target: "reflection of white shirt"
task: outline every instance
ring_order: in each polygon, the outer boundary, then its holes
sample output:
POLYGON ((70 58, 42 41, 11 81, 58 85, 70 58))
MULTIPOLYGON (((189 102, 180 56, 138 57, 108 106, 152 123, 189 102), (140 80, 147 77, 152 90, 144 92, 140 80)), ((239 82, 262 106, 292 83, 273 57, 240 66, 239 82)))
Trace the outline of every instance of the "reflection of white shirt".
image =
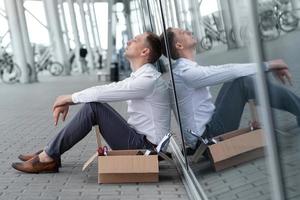
POLYGON ((146 135, 147 139, 154 144, 158 144, 165 134, 170 131, 170 107, 168 85, 161 77, 161 73, 156 70, 152 64, 146 64, 131 74, 131 76, 122 81, 116 82, 110 84, 92 87, 76 93, 72 94, 72 99, 74 103, 101 102, 109 102, 126 100, 128 105, 128 110, 129 116, 128 123, 135 128, 138 133, 146 135))
POLYGON ((184 58, 179 58, 173 65, 173 71, 180 115, 182 124, 183 131, 191 130, 201 137, 205 129, 205 125, 209 122, 213 114, 215 107, 213 103, 211 94, 208 86, 216 85, 236 78, 254 74, 256 70, 255 64, 229 64, 214 66, 209 66, 205 67, 199 65, 195 62, 184 58))

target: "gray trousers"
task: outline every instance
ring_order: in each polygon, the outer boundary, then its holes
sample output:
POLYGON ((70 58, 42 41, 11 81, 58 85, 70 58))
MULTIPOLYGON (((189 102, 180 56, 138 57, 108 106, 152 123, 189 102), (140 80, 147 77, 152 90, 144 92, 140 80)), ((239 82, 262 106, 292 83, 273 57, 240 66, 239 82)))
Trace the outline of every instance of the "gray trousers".
POLYGON ((61 155, 72 147, 86 136, 91 130, 94 125, 99 125, 100 131, 103 137, 110 147, 115 150, 134 149, 149 149, 153 148, 144 135, 137 133, 135 129, 128 124, 112 107, 105 103, 85 103, 82 107, 75 115, 71 121, 50 141, 44 150, 51 157, 55 159, 59 159, 61 155))
MULTIPOLYGON (((210 136, 215 136, 231 131, 238 129, 245 104, 251 99, 256 99, 255 92, 255 87, 253 77, 248 76, 246 77, 239 78, 229 82, 225 83, 222 87, 217 97, 215 104, 216 108, 213 115, 211 120, 206 126, 206 130, 204 134, 210 136)), ((286 111, 294 115, 299 119, 300 115, 300 98, 292 92, 281 86, 268 81, 269 96, 271 107, 274 108, 286 111)))

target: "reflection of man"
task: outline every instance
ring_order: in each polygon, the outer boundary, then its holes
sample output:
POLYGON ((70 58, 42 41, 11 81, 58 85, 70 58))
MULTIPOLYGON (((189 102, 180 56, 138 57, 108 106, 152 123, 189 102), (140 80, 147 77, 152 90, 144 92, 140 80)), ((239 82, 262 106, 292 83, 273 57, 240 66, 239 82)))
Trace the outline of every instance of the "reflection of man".
MULTIPOLYGON (((192 147, 187 149, 189 154, 193 153, 199 143, 197 141, 200 136, 205 137, 210 137, 222 134, 226 132, 238 129, 245 103, 250 99, 255 99, 253 79, 249 76, 256 73, 256 69, 254 64, 230 64, 215 66, 200 66, 195 61, 195 49, 197 41, 193 36, 191 32, 176 28, 169 28, 167 31, 168 42, 170 47, 171 58, 177 61, 173 66, 173 70, 177 93, 182 125, 187 143, 192 147), (214 105, 210 91, 208 86, 219 84, 226 82, 220 91, 214 105), (189 134, 191 129, 195 134, 189 134)), ((271 105, 272 107, 290 112, 298 117, 298 125, 300 122, 300 99, 295 94, 280 86, 269 83, 271 105)), ((290 81, 291 77, 286 64, 280 60, 273 60, 266 63, 266 70, 274 72, 275 76, 284 83, 290 81)), ((162 34, 161 43, 165 40, 162 34)), ((163 48, 163 54, 165 54, 165 48, 163 48)))
POLYGON ((93 125, 99 125, 102 135, 108 144, 113 149, 130 149, 153 148, 163 137, 170 130, 170 111, 168 85, 161 77, 161 73, 157 72, 152 64, 161 56, 161 44, 158 36, 149 32, 137 36, 128 42, 125 54, 131 65, 133 72, 130 77, 122 81, 105 85, 93 87, 68 95, 59 96, 54 103, 53 108, 53 114, 56 125, 61 114, 64 122, 71 104, 85 103, 81 109, 75 116, 48 144, 42 152, 29 155, 20 155, 19 158, 26 162, 20 163, 13 163, 12 166, 19 171, 34 173, 43 172, 57 172, 60 162, 61 155, 72 147, 89 133, 93 125), (111 107, 104 102, 121 101, 127 100, 129 118, 127 122, 111 107))

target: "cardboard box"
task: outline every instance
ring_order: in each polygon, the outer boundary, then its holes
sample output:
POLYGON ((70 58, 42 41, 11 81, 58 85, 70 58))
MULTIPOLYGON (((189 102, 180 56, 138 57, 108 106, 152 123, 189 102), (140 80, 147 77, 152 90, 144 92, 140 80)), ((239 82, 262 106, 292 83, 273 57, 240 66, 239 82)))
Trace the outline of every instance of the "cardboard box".
POLYGON ((107 156, 98 156, 98 183, 121 183, 144 182, 158 182, 159 178, 159 174, 158 155, 150 155, 146 156, 142 155, 137 155, 138 150, 116 150, 114 151, 109 151, 107 156))
POLYGON ((264 147, 265 145, 264 140, 263 133, 262 129, 259 129, 252 131, 248 128, 243 128, 245 129, 240 129, 235 131, 229 132, 214 138, 217 142, 216 144, 206 145, 202 143, 195 153, 192 159, 194 162, 198 162, 205 150, 208 150, 209 157, 211 161, 212 165, 216 171, 218 171, 258 158, 264 156, 264 147))
MULTIPOLYGON (((95 152, 84 164, 82 170, 83 172, 96 158, 98 161, 98 183, 121 183, 144 182, 159 182, 159 172, 158 155, 143 155, 146 150, 112 150, 107 152, 107 156, 98 156, 98 152, 95 152), (138 152, 142 152, 142 155, 138 154, 137 156, 138 152)), ((102 146, 101 141, 101 135, 99 127, 95 125, 94 129, 96 134, 96 139, 98 148, 102 146)))
POLYGON ((245 128, 247 129, 242 129, 224 134, 214 138, 218 141, 216 144, 208 145, 209 155, 214 168, 217 171, 230 167, 264 156, 264 147, 265 145, 264 140, 263 133, 262 129, 258 129, 250 132, 249 128, 245 128))

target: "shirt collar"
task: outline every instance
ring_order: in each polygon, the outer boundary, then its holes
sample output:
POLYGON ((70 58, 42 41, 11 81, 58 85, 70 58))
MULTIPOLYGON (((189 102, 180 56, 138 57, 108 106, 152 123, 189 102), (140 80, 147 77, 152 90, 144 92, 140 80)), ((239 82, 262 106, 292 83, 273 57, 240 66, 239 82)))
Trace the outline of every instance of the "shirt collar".
POLYGON ((184 58, 180 58, 178 59, 177 59, 174 65, 174 69, 175 68, 179 65, 188 66, 194 66, 198 64, 194 61, 184 58))
POLYGON ((151 68, 151 64, 147 63, 145 64, 138 69, 134 72, 132 72, 130 76, 133 77, 137 77, 141 74, 145 72, 150 66, 151 68))

